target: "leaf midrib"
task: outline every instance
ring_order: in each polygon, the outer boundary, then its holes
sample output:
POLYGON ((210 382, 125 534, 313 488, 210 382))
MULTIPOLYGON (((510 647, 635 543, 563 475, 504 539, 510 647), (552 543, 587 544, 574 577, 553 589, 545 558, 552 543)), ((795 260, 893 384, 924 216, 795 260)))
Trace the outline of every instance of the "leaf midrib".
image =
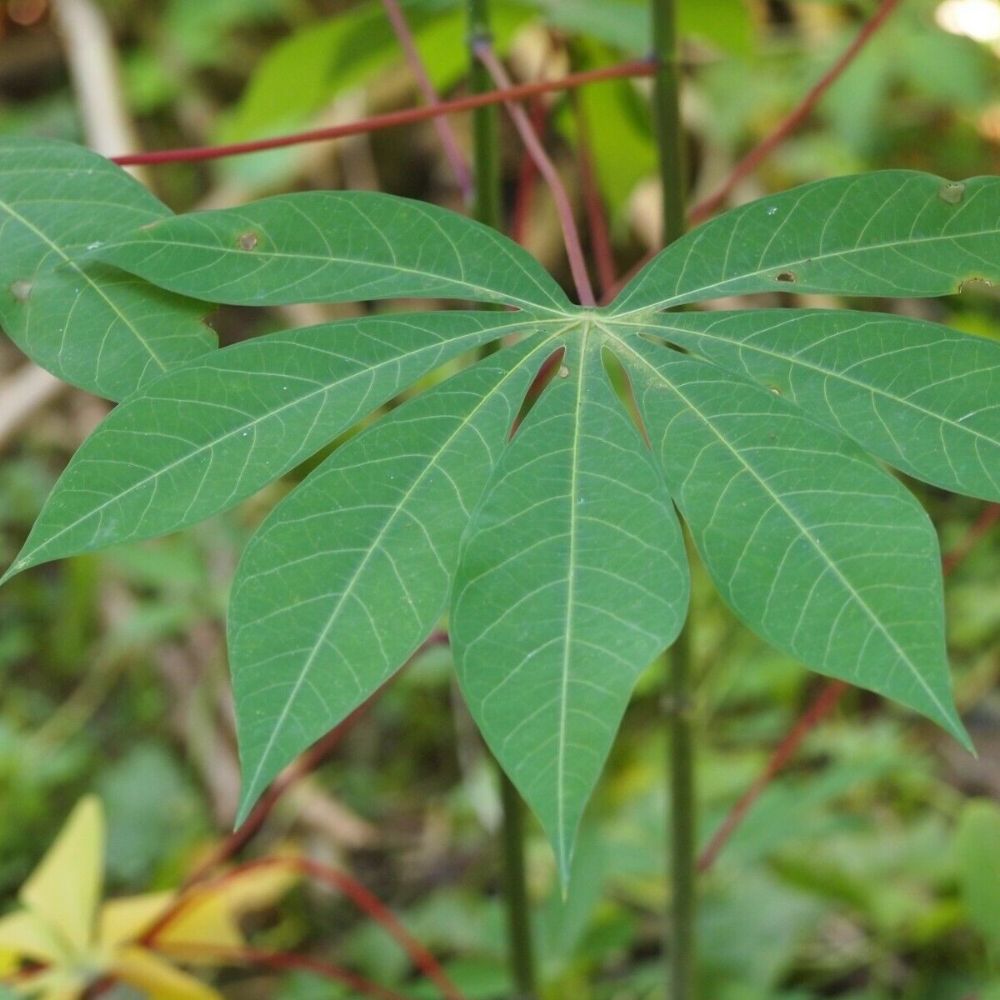
MULTIPOLYGON (((754 270, 743 271, 698 288, 678 291, 668 298, 613 314, 615 319, 632 316, 646 312, 654 312, 687 302, 698 301, 702 295, 722 289, 736 281, 756 278, 772 272, 836 258, 848 258, 852 255, 881 250, 911 247, 919 245, 996 235, 1000 232, 999 228, 964 232, 956 236, 934 236, 882 242, 824 253, 816 253, 806 257, 780 261, 754 270)), ((648 274, 636 276, 637 285, 634 292, 625 298, 625 302, 650 281, 648 274), (642 285, 637 283, 642 278, 642 285)), ((759 292, 772 291, 795 292, 795 285, 786 288, 762 287, 759 292)), ((937 275, 948 276, 950 272, 941 272, 934 270, 937 275)), ((646 266, 653 267, 656 259, 646 266)), ((611 308, 616 309, 613 302, 611 308)))
MULTIPOLYGON (((50 547, 59 539, 93 517, 98 516, 107 508, 173 471, 178 467, 195 459, 202 454, 218 447, 230 439, 256 429, 262 423, 278 418, 287 410, 306 404, 315 397, 334 391, 384 368, 412 359, 423 353, 441 349, 449 341, 443 340, 404 356, 397 356, 357 370, 343 379, 322 386, 306 394, 295 398, 262 416, 241 424, 152 473, 85 514, 46 539, 45 543, 28 557, 17 560, 11 568, 11 572, 19 572, 31 563, 31 557, 36 557, 50 547)), ((494 334, 502 336, 505 331, 524 328, 525 324, 521 322, 471 333, 455 339, 468 339, 475 342, 477 335, 494 334)), ((540 321, 550 324, 555 320, 540 321)))
MULTIPOLYGON (((654 316, 642 323, 638 322, 621 323, 620 325, 642 329, 651 321, 657 329, 691 336, 750 350, 767 357, 814 371, 823 376, 839 380, 891 401, 910 408, 920 414, 974 436, 993 446, 998 444, 997 440, 968 425, 921 406, 903 397, 895 396, 879 387, 850 377, 845 374, 803 361, 795 357, 761 347, 749 341, 731 339, 704 331, 697 331, 670 326, 668 317, 654 316)), ((852 332, 861 327, 853 327, 845 330, 838 330, 837 334, 852 332)), ((787 319, 784 323, 793 323, 795 319, 787 319)), ((776 329, 777 325, 766 330, 776 329)))
POLYGON ((949 714, 936 695, 923 678, 910 658, 884 626, 878 617, 861 595, 844 576, 834 560, 829 556, 820 542, 752 467, 713 425, 710 421, 677 386, 663 375, 655 366, 611 330, 605 330, 613 339, 634 358, 641 363, 682 400, 770 497, 812 546, 844 588, 855 600, 877 630, 881 633, 898 655, 920 687, 939 711, 942 719, 950 719, 949 714))
POLYGON ((4 210, 48 246, 87 283, 120 319, 135 337, 162 372, 166 372, 168 367, 128 318, 102 289, 73 258, 66 254, 47 234, 18 212, 6 201, 0 198, 0 209, 4 210))
POLYGON ((551 334, 530 351, 528 355, 515 365, 458 425, 437 450, 408 488, 401 499, 384 522, 377 536, 369 546, 359 565, 344 588, 297 677, 278 717, 272 726, 268 740, 258 759, 258 764, 253 774, 245 784, 245 799, 256 793, 257 784, 300 690, 306 682, 321 648, 332 630, 351 591, 387 532, 417 488, 436 466, 441 456, 502 386, 573 324, 551 334))
MULTIPOLYGON (((431 272, 398 265, 346 257, 323 256, 311 253, 284 253, 271 250, 249 251, 237 248, 178 240, 162 241, 145 240, 118 243, 108 249, 116 250, 134 247, 146 248, 151 247, 161 252, 166 249, 182 248, 223 254, 250 255, 265 264, 264 258, 278 260, 285 259, 321 263, 325 265, 341 264, 407 274, 453 285, 458 289, 485 294, 489 302, 502 302, 520 305, 526 313, 541 311, 565 321, 571 318, 564 310, 507 293, 500 289, 494 289, 463 279, 452 278, 431 272)), ((215 292, 235 282, 230 280, 215 286, 210 291, 215 292)), ((292 288, 309 279, 304 278, 287 284, 284 288, 292 288)), ((103 250, 94 254, 99 259, 106 255, 103 250)), ((122 263, 115 262, 115 266, 126 269, 122 263)))

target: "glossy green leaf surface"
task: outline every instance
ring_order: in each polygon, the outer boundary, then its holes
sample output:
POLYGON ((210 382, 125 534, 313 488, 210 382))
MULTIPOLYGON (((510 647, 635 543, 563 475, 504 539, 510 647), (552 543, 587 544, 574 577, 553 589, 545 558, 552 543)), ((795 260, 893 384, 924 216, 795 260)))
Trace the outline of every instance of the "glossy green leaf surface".
POLYGON ((463 693, 487 742, 542 823, 555 848, 562 876, 567 877, 576 833, 583 810, 603 766, 639 672, 674 639, 686 616, 689 583, 682 536, 661 476, 646 445, 611 389, 602 361, 602 337, 588 324, 575 333, 558 373, 514 436, 470 525, 455 586, 450 632, 463 693))
POLYGON ((492 229, 432 205, 375 192, 347 191, 339 192, 307 192, 268 198, 241 208, 195 213, 155 223, 125 240, 94 250, 95 256, 171 291, 219 302, 248 305, 270 305, 319 301, 351 301, 406 297, 440 297, 500 303, 543 313, 561 312, 570 305, 558 285, 528 253, 492 229))
MULTIPOLYGON (((923 508, 878 460, 942 487, 996 501, 1000 489, 1000 346, 896 315, 818 310, 658 313, 687 301, 778 289, 872 296, 941 294, 975 278, 1000 278, 1000 180, 984 177, 956 184, 901 170, 822 182, 748 204, 692 232, 651 261, 610 308, 578 309, 536 261, 504 236, 439 208, 371 192, 317 192, 272 198, 245 207, 172 218, 141 192, 109 230, 95 221, 94 175, 111 188, 125 176, 107 164, 79 176, 82 209, 69 208, 61 255, 40 256, 38 240, 11 215, 2 230, 9 311, 62 282, 47 322, 55 331, 84 323, 80 349, 106 383, 105 356, 94 357, 95 329, 67 275, 100 276, 100 290, 131 288, 151 302, 185 303, 171 293, 243 305, 422 297, 483 301, 519 310, 378 315, 262 337, 194 359, 150 382, 150 360, 115 362, 139 387, 101 426, 63 475, 14 570, 65 554, 177 529, 225 508, 287 471, 443 363, 496 341, 500 350, 403 404, 342 445, 276 507, 246 548, 231 598, 230 648, 244 776, 242 816, 280 769, 367 698, 408 658, 451 608, 450 630, 462 689, 485 738, 542 822, 566 876, 580 820, 640 671, 678 634, 690 588, 676 503, 723 598, 752 630, 814 669, 876 691, 922 713, 966 742, 949 687, 938 544, 923 508), (632 419, 633 402, 606 370, 609 352, 626 368, 643 426, 632 419), (553 378, 538 378, 559 351, 553 378)), ((57 226, 38 191, 27 182, 13 193, 13 212, 57 226)), ((45 147, 46 163, 60 163, 68 147, 45 147)), ((66 202, 76 190, 63 163, 66 202)))
POLYGON ((848 295, 913 297, 951 294, 970 281, 1000 281, 1000 177, 979 177, 958 183, 912 171, 881 171, 808 184, 737 208, 695 229, 663 251, 624 288, 610 309, 618 315, 738 294, 779 291, 820 292, 848 295))
POLYGON ((913 496, 851 443, 828 432, 769 391, 661 346, 634 341, 624 361, 635 379, 637 398, 672 494, 692 532, 695 543, 721 595, 754 631, 818 671, 881 693, 930 717, 968 746, 968 739, 953 707, 944 638, 940 556, 933 526, 913 496))
POLYGON ((107 398, 118 399, 167 370, 214 348, 215 336, 200 320, 209 307, 168 293, 97 262, 81 263, 79 255, 128 231, 170 216, 170 211, 124 171, 82 147, 55 141, 5 137, 0 144, 0 325, 28 356, 63 380, 107 398))
POLYGON ((841 310, 752 310, 736 312, 680 313, 654 316, 643 322, 647 331, 692 351, 722 367, 751 378, 802 408, 809 416, 854 439, 868 451, 910 475, 956 492, 1000 502, 1000 343, 954 331, 941 325, 888 315, 841 310))
POLYGON ((543 334, 514 349, 495 354, 399 408, 338 450, 272 512, 249 545, 238 569, 230 605, 229 634, 243 770, 242 817, 281 768, 366 699, 402 664, 437 623, 446 606, 461 533, 507 437, 530 381, 553 347, 543 334))
POLYGON ((286 472, 395 394, 444 362, 503 335, 525 330, 512 314, 452 312, 433 316, 426 314, 374 316, 269 335, 221 350, 167 375, 116 408, 78 450, 47 501, 12 571, 16 572, 43 561, 171 532, 224 510, 286 472))

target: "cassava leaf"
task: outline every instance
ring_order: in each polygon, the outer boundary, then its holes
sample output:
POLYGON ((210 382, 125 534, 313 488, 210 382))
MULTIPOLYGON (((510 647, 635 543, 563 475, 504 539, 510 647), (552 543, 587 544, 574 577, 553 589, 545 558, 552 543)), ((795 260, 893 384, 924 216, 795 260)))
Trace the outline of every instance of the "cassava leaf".
POLYGON ((92 152, 70 143, 5 136, 0 143, 0 325, 28 356, 63 380, 108 398, 118 399, 172 367, 213 349, 216 337, 200 320, 208 306, 160 290, 98 262, 80 262, 79 255, 97 244, 119 238, 121 234, 170 216, 169 210, 124 171, 92 152))
POLYGON ((510 313, 449 312, 365 317, 264 336, 213 353, 161 378, 117 407, 77 451, 42 510, 10 574, 44 561, 174 531, 224 510, 286 472, 392 396, 445 361, 506 334, 525 330, 525 323, 510 313))
POLYGON ((882 171, 812 183, 750 203, 702 225, 661 252, 624 288, 608 311, 620 315, 738 294, 779 291, 816 292, 871 296, 933 296, 953 293, 969 281, 1000 281, 1000 177, 977 177, 957 184, 928 174, 906 171, 882 171))
POLYGON ((489 745, 543 824, 554 847, 562 877, 568 877, 573 844, 582 812, 601 771, 639 672, 676 637, 686 614, 689 586, 682 536, 661 476, 647 448, 609 385, 601 358, 602 338, 589 327, 582 327, 568 344, 563 368, 536 403, 504 455, 466 534, 454 590, 451 637, 461 684, 469 707, 489 745))
POLYGON ((851 437, 871 453, 912 476, 959 493, 1000 502, 1000 344, 931 323, 888 315, 842 310, 751 310, 736 312, 696 312, 655 315, 637 325, 730 370, 748 376, 798 405, 810 416, 851 437))
POLYGON ((337 450, 272 512, 247 547, 234 584, 229 617, 229 640, 243 771, 241 820, 278 771, 375 691, 408 658, 434 626, 445 609, 461 533, 507 437, 529 383, 545 357, 554 350, 547 335, 539 335, 484 360, 407 403, 337 450))
POLYGON ((335 191, 299 193, 268 198, 240 208, 195 213, 156 223, 115 244, 95 249, 95 256, 172 291, 229 304, 271 305, 313 301, 350 301, 406 297, 441 297, 501 303, 547 314, 566 312, 568 299, 549 274, 522 248, 496 231, 435 206, 377 192, 335 191))
POLYGON ((847 440, 827 431, 767 390, 665 347, 633 338, 620 354, 634 380, 641 409, 672 494, 690 528, 699 551, 721 595, 752 629, 778 648, 789 651, 813 669, 883 694, 930 717, 968 747, 969 740, 953 706, 947 662, 939 550, 932 524, 910 493, 847 440))

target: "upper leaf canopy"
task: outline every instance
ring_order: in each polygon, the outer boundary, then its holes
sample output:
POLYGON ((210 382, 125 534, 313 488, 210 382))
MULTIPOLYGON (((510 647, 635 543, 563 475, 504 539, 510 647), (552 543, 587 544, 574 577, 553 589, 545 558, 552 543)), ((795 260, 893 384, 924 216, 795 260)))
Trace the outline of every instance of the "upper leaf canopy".
POLYGON ((534 312, 563 313, 571 305, 560 287, 529 253, 494 230, 439 207, 378 192, 332 191, 299 193, 269 198, 238 208, 196 213, 157 222, 94 251, 94 256, 172 291, 221 303, 245 305, 272 305, 319 301, 356 301, 406 297, 439 297, 501 303, 534 312))
POLYGON ((173 295, 96 261, 80 260, 87 251, 133 230, 169 217, 171 212, 131 176, 102 157, 71 143, 6 136, 0 143, 0 325, 28 356, 63 380, 107 398, 118 399, 179 364, 213 349, 215 334, 200 321, 207 309, 206 305, 173 295))
POLYGON ((749 203, 696 228, 656 256, 620 293, 608 312, 621 315, 727 296, 759 292, 818 292, 856 296, 912 297, 945 295, 960 290, 968 281, 1000 281, 1000 177, 980 177, 957 183, 923 173, 895 170, 819 181, 749 203))

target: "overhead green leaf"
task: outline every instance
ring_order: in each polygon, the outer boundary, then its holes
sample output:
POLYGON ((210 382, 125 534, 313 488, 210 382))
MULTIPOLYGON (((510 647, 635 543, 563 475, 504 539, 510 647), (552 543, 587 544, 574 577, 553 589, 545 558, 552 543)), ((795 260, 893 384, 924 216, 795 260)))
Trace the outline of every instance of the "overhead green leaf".
POLYGON ((810 416, 853 438, 870 452, 912 476, 959 493, 1000 502, 1000 343, 964 334, 939 325, 890 315, 842 310, 751 310, 736 312, 695 312, 657 315, 638 322, 637 326, 690 350, 727 369, 748 376, 801 407, 810 416))
POLYGON ((455 584, 450 633, 460 680, 469 707, 489 745, 541 821, 555 849, 561 874, 568 877, 574 839, 582 812, 602 768, 635 681, 644 667, 675 638, 686 614, 689 586, 682 536, 660 473, 647 448, 609 385, 601 357, 603 339, 588 323, 569 341, 562 368, 530 412, 501 461, 467 532, 455 584))
POLYGON ((174 531, 226 509, 296 465, 402 389, 447 360, 501 336, 526 329, 524 321, 505 313, 450 312, 365 317, 265 336, 211 354, 161 378, 116 408, 76 453, 41 512, 10 574, 47 560, 174 531))
POLYGON ((779 291, 816 292, 871 296, 929 296, 953 293, 971 281, 1000 281, 1000 177, 980 177, 957 183, 927 174, 908 171, 882 171, 812 183, 744 205, 697 228, 656 256, 622 291, 610 309, 619 315, 738 294, 779 291))
POLYGON ((399 408, 334 453, 273 511, 249 544, 236 574, 229 615, 229 641, 243 772, 241 820, 277 772, 369 696, 407 659, 436 624, 446 605, 461 533, 508 435, 530 381, 553 347, 550 336, 540 335, 482 361, 399 408))
POLYGON ((721 595, 755 632, 818 671, 891 697, 931 718, 969 747, 968 738, 953 706, 946 655, 939 550, 932 524, 909 492, 848 441, 828 431, 767 390, 671 350, 635 338, 621 355, 635 381, 640 407, 673 496, 690 527, 696 545, 721 595))
POLYGON ((80 146, 48 140, 7 137, 0 140, 0 325, 28 356, 63 380, 115 400, 173 367, 212 349, 215 336, 200 320, 208 307, 163 291, 97 262, 80 262, 78 255, 124 233, 170 216, 170 211, 123 170, 80 146))
POLYGON ((316 301, 353 301, 405 297, 441 297, 501 303, 542 313, 564 313, 569 300, 548 273, 521 247, 492 229, 432 205, 376 192, 333 191, 297 193, 265 199, 240 208, 195 213, 152 224, 117 243, 96 249, 93 255, 172 291, 229 304, 270 305, 316 301))

